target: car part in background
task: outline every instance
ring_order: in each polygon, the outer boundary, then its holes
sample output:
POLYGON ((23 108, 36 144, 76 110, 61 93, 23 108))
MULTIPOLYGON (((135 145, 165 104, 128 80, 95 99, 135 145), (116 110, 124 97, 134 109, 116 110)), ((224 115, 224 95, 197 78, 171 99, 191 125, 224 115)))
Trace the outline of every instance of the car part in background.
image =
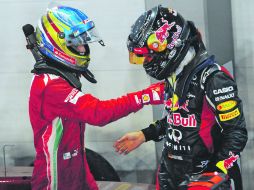
POLYGON ((210 172, 208 173, 204 173, 196 175, 190 176, 186 176, 186 180, 179 185, 179 190, 230 190, 226 187, 225 189, 225 183, 227 182, 228 178, 229 177, 225 174, 216 172, 210 172))
POLYGON ((120 182, 120 179, 116 171, 115 170, 108 161, 99 154, 89 149, 86 149, 86 155, 90 170, 94 177, 96 181, 111 181, 120 182))

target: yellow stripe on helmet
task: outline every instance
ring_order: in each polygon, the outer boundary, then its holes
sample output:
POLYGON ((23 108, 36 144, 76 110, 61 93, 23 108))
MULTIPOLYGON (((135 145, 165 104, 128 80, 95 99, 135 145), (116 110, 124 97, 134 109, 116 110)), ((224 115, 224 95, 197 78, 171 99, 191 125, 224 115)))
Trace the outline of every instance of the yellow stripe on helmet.
POLYGON ((59 42, 58 38, 58 34, 52 26, 49 21, 47 17, 48 16, 43 16, 42 19, 42 24, 43 24, 45 28, 47 33, 48 33, 47 37, 52 39, 49 40, 53 40, 56 45, 60 48, 63 45, 59 42))

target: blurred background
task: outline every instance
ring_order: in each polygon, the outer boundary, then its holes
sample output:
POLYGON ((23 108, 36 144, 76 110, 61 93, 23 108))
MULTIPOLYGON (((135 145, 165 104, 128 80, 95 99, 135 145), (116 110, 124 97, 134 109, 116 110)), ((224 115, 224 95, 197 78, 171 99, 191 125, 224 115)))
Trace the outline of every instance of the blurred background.
MULTIPOLYGON (((254 68, 254 36, 251 32, 254 28, 254 1, 250 0, 241 1, 235 0, 144 0, 110 0, 104 1, 100 0, 66 0, 57 2, 83 10, 95 23, 99 33, 107 46, 103 47, 98 44, 91 44, 91 60, 90 69, 95 75, 98 82, 95 86, 82 79, 82 89, 84 93, 90 93, 101 99, 115 98, 128 92, 139 90, 149 85, 152 81, 145 73, 142 66, 129 65, 126 45, 126 40, 131 26, 141 13, 159 4, 173 8, 180 12, 186 19, 194 21, 202 34, 206 45, 211 54, 215 54, 218 63, 224 64, 234 75, 238 85, 239 94, 243 101, 249 136, 249 140, 241 158, 241 163, 244 185, 244 189, 252 189, 254 174, 254 143, 253 139, 254 119, 254 107, 253 98, 254 94, 253 81, 254 77, 252 73, 254 68)), ((31 53, 25 48, 26 42, 22 29, 23 25, 29 23, 35 26, 38 20, 45 11, 50 1, 46 0, 0 0, 0 23, 1 27, 0 34, 0 87, 1 91, 0 98, 0 146, 1 150, 0 157, 0 168, 5 162, 7 167, 16 166, 28 166, 32 164, 34 155, 33 138, 28 112, 28 99, 30 84, 32 77, 31 71, 34 61, 31 53)), ((117 173, 122 181, 155 184, 155 175, 161 152, 162 143, 147 142, 138 149, 126 156, 116 154, 112 146, 115 140, 127 132, 142 129, 161 116, 162 110, 161 106, 146 106, 143 110, 104 127, 88 126, 86 134, 86 147, 97 153, 107 160, 117 173)))

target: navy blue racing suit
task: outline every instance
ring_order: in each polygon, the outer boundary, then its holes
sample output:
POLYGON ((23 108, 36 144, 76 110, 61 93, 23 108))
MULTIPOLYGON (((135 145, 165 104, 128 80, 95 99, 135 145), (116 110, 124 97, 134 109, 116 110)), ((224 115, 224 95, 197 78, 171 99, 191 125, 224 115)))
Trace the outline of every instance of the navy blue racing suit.
MULTIPOLYGON (((186 174, 191 175, 209 171, 214 171, 218 170, 228 174, 232 178, 236 177, 235 170, 239 171, 237 161, 247 141, 247 133, 245 120, 243 112, 242 102, 238 95, 237 84, 225 68, 216 64, 213 57, 210 57, 194 67, 190 67, 186 66, 180 75, 175 78, 172 77, 166 80, 164 109, 166 113, 164 117, 142 130, 147 141, 151 140, 158 141, 165 139, 160 166, 158 172, 159 185, 158 189, 163 190, 174 190, 183 181, 186 174)), ((235 189, 241 189, 241 175, 236 180, 239 187, 235 189)))

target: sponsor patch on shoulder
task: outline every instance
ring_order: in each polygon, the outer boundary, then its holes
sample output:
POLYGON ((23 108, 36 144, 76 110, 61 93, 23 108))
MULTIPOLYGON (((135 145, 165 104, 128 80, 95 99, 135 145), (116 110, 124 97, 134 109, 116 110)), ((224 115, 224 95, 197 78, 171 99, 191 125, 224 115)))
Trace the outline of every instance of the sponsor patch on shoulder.
POLYGON ((160 97, 157 91, 156 90, 152 90, 153 98, 153 100, 158 101, 160 100, 160 97))
POLYGON ((75 104, 76 104, 79 98, 84 95, 83 93, 78 90, 74 88, 72 90, 68 95, 64 101, 65 102, 69 102, 75 104))
POLYGON ((150 98, 149 94, 144 94, 143 93, 142 98, 143 103, 147 103, 150 102, 150 98))
POLYGON ((240 115, 240 112, 238 108, 236 108, 236 109, 230 112, 223 114, 219 114, 219 117, 221 121, 227 121, 232 119, 235 118, 240 115))
POLYGON ((237 102, 234 100, 227 100, 229 101, 224 101, 226 102, 221 103, 217 106, 217 110, 220 111, 226 111, 231 109, 237 105, 237 102))

